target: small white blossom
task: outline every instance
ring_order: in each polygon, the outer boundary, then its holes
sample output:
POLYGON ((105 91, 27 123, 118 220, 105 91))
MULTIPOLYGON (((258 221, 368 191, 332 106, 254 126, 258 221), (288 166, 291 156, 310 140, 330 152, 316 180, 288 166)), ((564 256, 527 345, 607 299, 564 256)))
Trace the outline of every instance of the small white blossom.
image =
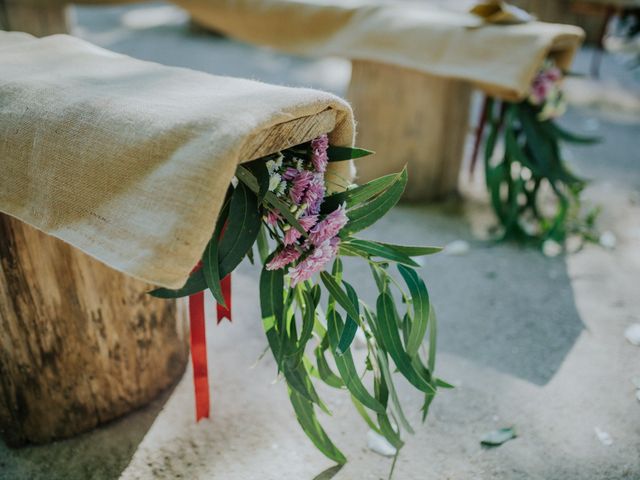
POLYGON ((275 192, 277 195, 284 195, 286 190, 287 184, 287 182, 283 180, 280 183, 276 189, 275 192))
POLYGON ((272 173, 269 182, 269 191, 273 191, 272 192, 278 188, 281 182, 281 175, 277 173, 272 173))

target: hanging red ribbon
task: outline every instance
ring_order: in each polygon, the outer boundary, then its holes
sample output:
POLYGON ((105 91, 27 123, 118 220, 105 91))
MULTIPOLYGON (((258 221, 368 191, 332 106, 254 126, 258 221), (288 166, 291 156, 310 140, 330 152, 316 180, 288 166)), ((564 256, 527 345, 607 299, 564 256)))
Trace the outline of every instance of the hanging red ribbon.
POLYGON ((231 274, 229 274, 221 280, 221 288, 226 307, 218 303, 217 306, 217 321, 218 325, 225 317, 231 322, 232 321, 231 310, 232 303, 231 302, 231 274))
MULTIPOLYGON (((206 344, 205 315, 204 290, 189 296, 190 333, 191 353, 193 367, 196 410, 196 421, 210 417, 210 399, 208 377, 208 368, 206 344)), ((231 322, 231 273, 221 280, 221 289, 226 306, 217 304, 217 321, 218 325, 225 317, 231 322)), ((198 271, 203 264, 199 263, 194 269, 192 273, 198 271)))
POLYGON ((210 406, 208 374, 205 323, 204 290, 189 296, 190 333, 191 353, 193 367, 196 409, 196 421, 209 417, 210 413, 210 406))

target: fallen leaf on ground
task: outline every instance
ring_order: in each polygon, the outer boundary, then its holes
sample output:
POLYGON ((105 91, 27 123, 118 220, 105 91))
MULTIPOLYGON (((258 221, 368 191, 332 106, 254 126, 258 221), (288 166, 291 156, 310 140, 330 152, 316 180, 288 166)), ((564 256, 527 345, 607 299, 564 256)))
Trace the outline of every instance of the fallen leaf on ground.
POLYGON ((514 427, 508 427, 492 431, 484 435, 481 439, 480 443, 484 446, 488 446, 492 447, 501 445, 509 440, 516 438, 516 433, 514 427))

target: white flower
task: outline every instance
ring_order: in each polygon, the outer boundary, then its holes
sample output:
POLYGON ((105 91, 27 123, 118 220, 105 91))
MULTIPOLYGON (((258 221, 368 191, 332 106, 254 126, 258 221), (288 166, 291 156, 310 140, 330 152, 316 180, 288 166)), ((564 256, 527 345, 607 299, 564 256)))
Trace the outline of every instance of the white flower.
POLYGON ((281 181, 281 175, 277 173, 273 173, 270 178, 269 181, 269 191, 273 191, 277 189, 280 185, 281 181))
POLYGON ((287 182, 283 180, 280 183, 276 189, 275 192, 277 195, 284 195, 286 190, 287 184, 287 182))

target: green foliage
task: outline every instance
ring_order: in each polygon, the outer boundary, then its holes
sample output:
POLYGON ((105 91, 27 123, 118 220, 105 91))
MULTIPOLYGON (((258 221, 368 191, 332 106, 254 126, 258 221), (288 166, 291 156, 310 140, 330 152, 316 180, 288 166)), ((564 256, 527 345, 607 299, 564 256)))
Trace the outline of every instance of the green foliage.
POLYGON ((587 219, 580 219, 581 211, 580 194, 586 183, 571 172, 561 155, 561 142, 592 144, 599 139, 579 136, 566 131, 550 120, 539 120, 540 108, 532 105, 525 101, 518 103, 502 103, 498 112, 498 102, 490 100, 488 108, 489 133, 485 142, 485 168, 486 182, 493 209, 501 225, 503 238, 539 242, 549 239, 561 242, 571 233, 586 233, 587 219), (495 152, 501 136, 504 149, 502 156, 496 161, 495 152), (543 202, 544 193, 553 198, 552 213, 543 202))
MULTIPOLYGON (((259 284, 263 328, 278 370, 286 382, 291 403, 298 421, 307 436, 322 453, 340 465, 347 459, 333 443, 319 423, 315 408, 330 413, 314 386, 314 378, 333 388, 346 390, 364 421, 398 449, 402 447, 404 432, 413 433, 393 382, 394 371, 398 372, 426 396, 422 411, 425 416, 437 390, 451 386, 434 377, 436 338, 435 317, 426 286, 414 268, 419 267, 412 257, 432 254, 440 251, 437 247, 405 246, 354 238, 353 234, 374 224, 396 204, 406 186, 407 172, 403 171, 327 197, 321 207, 324 215, 344 204, 349 221, 341 232, 340 254, 359 258, 369 265, 379 292, 376 308, 372 309, 362 302, 355 288, 345 280, 342 263, 338 256, 331 272, 321 272, 318 284, 308 280, 292 287, 284 269, 272 270, 262 269, 259 284), (352 348, 358 329, 365 335, 366 351, 354 354, 352 348), (397 263, 400 280, 389 273, 389 263, 397 263), (404 301, 396 306, 396 296, 404 301), (326 300, 321 307, 322 294, 326 300)), ((212 238, 203 255, 202 269, 195 271, 182 289, 177 290, 157 289, 151 294, 163 298, 176 298, 209 288, 221 304, 220 279, 233 270, 245 255, 253 257, 252 249, 255 242, 262 263, 266 265, 276 253, 271 246, 282 241, 263 219, 267 209, 276 210, 292 225, 304 232, 296 218, 282 201, 265 187, 270 182, 263 164, 270 157, 238 166, 236 176, 239 182, 230 189, 212 238)), ((329 147, 332 160, 356 158, 364 154, 364 150, 329 147)), ((307 144, 282 152, 286 156, 311 151, 307 144)))

